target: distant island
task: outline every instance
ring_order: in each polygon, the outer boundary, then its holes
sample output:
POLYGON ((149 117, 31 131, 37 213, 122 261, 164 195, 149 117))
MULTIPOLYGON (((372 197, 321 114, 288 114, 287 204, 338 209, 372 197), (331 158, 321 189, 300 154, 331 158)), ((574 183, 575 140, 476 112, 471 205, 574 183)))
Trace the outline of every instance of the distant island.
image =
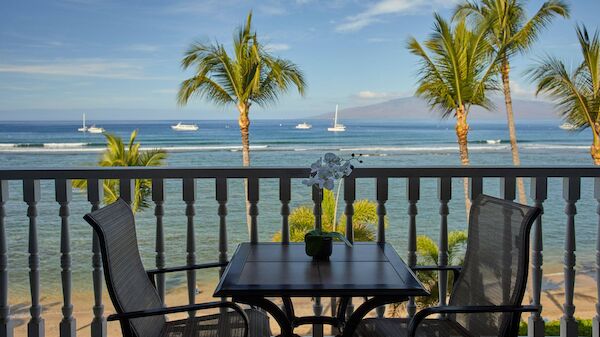
MULTIPOLYGON (((422 120, 432 118, 437 116, 435 111, 430 111, 425 101, 416 97, 403 97, 378 103, 355 107, 344 108, 340 109, 339 116, 340 120, 357 119, 398 120, 408 119, 411 120, 422 120)), ((554 107, 551 103, 539 100, 525 100, 515 99, 513 102, 516 120, 557 120, 561 119, 555 113, 554 107)), ((479 107, 471 107, 471 114, 477 121, 484 120, 500 120, 504 121, 506 118, 503 98, 495 96, 492 100, 495 106, 494 111, 488 111, 479 107)), ((313 119, 329 119, 333 118, 333 109, 332 111, 310 117, 313 119)))

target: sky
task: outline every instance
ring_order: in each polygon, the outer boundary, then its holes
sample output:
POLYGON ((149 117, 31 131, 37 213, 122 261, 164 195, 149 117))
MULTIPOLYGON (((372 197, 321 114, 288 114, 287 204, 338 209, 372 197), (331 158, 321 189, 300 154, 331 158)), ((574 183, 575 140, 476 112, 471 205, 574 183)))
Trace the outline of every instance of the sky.
MULTIPOLYGON (((39 0, 4 0, 0 6, 0 120, 22 120, 33 119, 76 120, 86 111, 89 119, 227 119, 236 117, 235 107, 218 107, 200 100, 193 100, 185 107, 176 106, 176 93, 180 82, 193 74, 181 69, 180 62, 184 52, 192 42, 219 42, 230 48, 233 33, 244 21, 249 11, 253 11, 253 24, 260 40, 274 55, 294 61, 304 72, 308 83, 307 95, 301 98, 295 90, 283 95, 277 104, 266 108, 252 107, 253 118, 300 118, 332 111, 337 103, 342 107, 359 106, 412 95, 415 88, 417 59, 406 50, 406 41, 411 35, 422 41, 431 32, 434 11, 448 18, 457 1, 449 0, 183 0, 39 0)), ((569 64, 580 62, 574 29, 577 23, 586 24, 590 30, 598 29, 599 0, 571 0, 571 19, 556 19, 542 34, 530 54, 515 57, 512 66, 512 88, 515 98, 533 99, 533 90, 523 73, 536 60, 548 54, 563 58, 569 64)), ((527 1, 528 14, 535 12, 543 1, 527 1)))

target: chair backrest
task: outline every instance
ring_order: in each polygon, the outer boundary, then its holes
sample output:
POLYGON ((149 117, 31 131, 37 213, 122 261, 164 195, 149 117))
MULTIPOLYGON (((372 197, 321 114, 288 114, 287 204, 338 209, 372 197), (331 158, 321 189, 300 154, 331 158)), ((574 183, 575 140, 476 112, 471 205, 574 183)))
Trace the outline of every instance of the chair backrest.
MULTIPOLYGON (((120 199, 114 203, 84 216, 85 220, 92 226, 99 238, 105 277, 109 294, 117 313, 128 312, 159 308, 163 306, 157 291, 150 280, 145 271, 138 249, 134 218, 131 208, 124 200, 120 199)), ((164 316, 154 316, 152 317, 131 319, 127 322, 121 322, 122 329, 125 336, 148 337, 158 337, 163 329, 166 321, 164 316)))
MULTIPOLYGON (((448 304, 454 306, 513 305, 521 305, 527 281, 529 255, 530 231, 532 224, 542 211, 536 207, 531 207, 481 194, 473 203, 470 212, 467 248, 462 272, 456 282, 448 304)), ((454 316, 455 320, 476 336, 516 336, 520 314, 461 314, 454 316)))

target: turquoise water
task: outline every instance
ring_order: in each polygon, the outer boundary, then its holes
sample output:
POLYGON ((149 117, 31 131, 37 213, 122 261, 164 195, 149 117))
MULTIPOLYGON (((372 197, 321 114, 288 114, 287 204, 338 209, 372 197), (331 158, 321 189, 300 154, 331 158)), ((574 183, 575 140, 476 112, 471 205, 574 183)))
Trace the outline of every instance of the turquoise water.
MULTIPOLYGON (((312 130, 297 130, 293 127, 301 121, 262 121, 254 121, 251 127, 252 166, 272 166, 305 167, 328 150, 348 157, 352 152, 365 154, 363 167, 386 167, 436 165, 459 165, 459 160, 452 123, 356 121, 346 122, 347 132, 336 134, 326 131, 330 121, 307 121, 313 125, 312 130)), ((3 168, 77 167, 94 165, 103 146, 104 136, 78 133, 79 122, 26 123, 4 122, 0 124, 0 161, 3 168)), ((239 132, 236 121, 199 121, 199 132, 184 133, 172 131, 169 126, 177 121, 158 122, 97 122, 99 126, 126 138, 133 129, 139 129, 139 140, 144 148, 159 147, 169 150, 167 165, 173 167, 191 167, 238 166, 242 163, 239 148, 239 132)), ((587 132, 572 133, 559 129, 557 123, 518 124, 522 165, 590 165, 589 144, 591 137, 587 132)), ((43 181, 38 221, 42 277, 42 292, 59 288, 60 283, 60 220, 52 182, 43 181)), ((9 254, 10 290, 16 293, 27 289, 27 228, 26 205, 22 200, 20 182, 11 182, 6 222, 9 254)), ((91 230, 81 217, 90 209, 84 193, 75 192, 71 205, 71 230, 74 288, 91 289, 91 230)), ((196 225, 197 262, 217 260, 218 220, 213 180, 197 180, 196 225)), ((165 223, 167 265, 185 264, 185 238, 186 220, 180 180, 168 180, 166 184, 165 223)), ((505 124, 471 124, 470 152, 472 165, 510 165, 511 159, 505 124), (500 140, 500 144, 488 144, 487 140, 500 140)), ((545 257, 548 271, 558 268, 562 260, 565 221, 561 179, 551 179, 544 223, 545 257)), ((584 178, 576 222, 578 268, 589 268, 593 258, 598 219, 591 181, 584 178)), ((401 252, 406 252, 408 218, 404 179, 391 179, 390 196, 387 204, 389 221, 386 238, 401 252)), ((269 240, 280 227, 280 219, 277 180, 260 180, 259 225, 260 240, 269 240)), ((437 239, 439 227, 438 204, 435 179, 422 179, 417 224, 418 234, 427 234, 437 239)), ((238 243, 247 240, 242 180, 232 180, 229 185, 228 222, 230 253, 238 243)), ((145 264, 149 269, 154 263, 154 222, 153 209, 138 213, 138 236, 145 264)), ((462 180, 454 180, 449 222, 451 229, 465 229, 465 220, 462 180)), ((309 189, 296 180, 292 188, 292 207, 310 203, 309 189)), ((364 179, 357 182, 357 198, 375 198, 374 180, 364 179)), ((490 194, 498 194, 500 182, 496 179, 485 180, 484 191, 490 194)), ((182 282, 184 274, 169 280, 171 287, 182 282)))

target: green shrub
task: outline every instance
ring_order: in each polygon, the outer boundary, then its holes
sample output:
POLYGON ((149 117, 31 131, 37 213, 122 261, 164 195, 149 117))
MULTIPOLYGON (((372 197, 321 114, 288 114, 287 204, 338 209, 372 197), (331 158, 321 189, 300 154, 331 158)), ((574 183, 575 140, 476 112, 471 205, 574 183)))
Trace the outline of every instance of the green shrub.
MULTIPOLYGON (((577 319, 578 323, 578 336, 592 336, 592 320, 588 319, 577 319)), ((545 336, 560 336, 560 320, 553 320, 545 323, 545 336)), ((519 336, 527 336, 527 322, 521 322, 519 332, 519 336)))

